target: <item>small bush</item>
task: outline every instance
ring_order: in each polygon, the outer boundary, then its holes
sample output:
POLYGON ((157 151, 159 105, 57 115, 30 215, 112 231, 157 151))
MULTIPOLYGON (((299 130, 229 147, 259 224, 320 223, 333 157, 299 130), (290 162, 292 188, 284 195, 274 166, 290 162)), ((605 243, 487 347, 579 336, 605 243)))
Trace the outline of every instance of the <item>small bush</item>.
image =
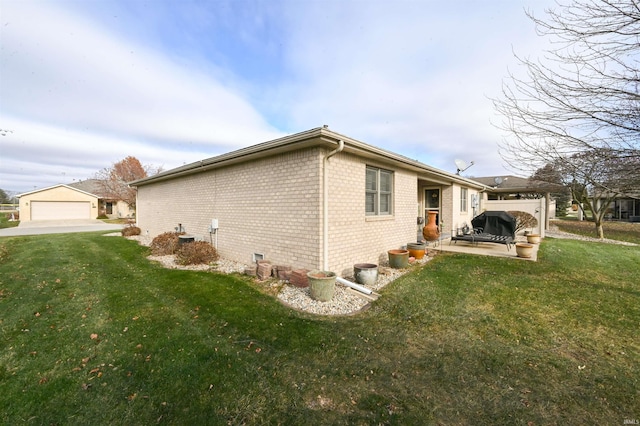
POLYGON ((132 236, 139 235, 141 234, 141 230, 139 227, 135 226, 128 226, 123 228, 121 232, 123 236, 132 236))
POLYGON ((527 228, 533 228, 537 226, 538 222, 536 218, 528 212, 520 211, 508 211, 508 213, 512 215, 516 220, 516 228, 515 233, 516 233, 527 228))
POLYGON ((215 248, 210 244, 204 241, 197 241, 183 244, 179 246, 176 252, 176 263, 183 265, 208 264, 214 261, 218 260, 219 256, 215 248))
POLYGON ((12 220, 18 221, 20 217, 19 212, 8 212, 10 213, 6 213, 3 215, 3 219, 6 219, 7 221, 12 220))
POLYGON ((179 235, 183 235, 181 233, 171 232, 166 232, 155 237, 152 241, 150 246, 153 255, 158 256, 170 255, 175 254, 178 247, 179 239, 179 235))

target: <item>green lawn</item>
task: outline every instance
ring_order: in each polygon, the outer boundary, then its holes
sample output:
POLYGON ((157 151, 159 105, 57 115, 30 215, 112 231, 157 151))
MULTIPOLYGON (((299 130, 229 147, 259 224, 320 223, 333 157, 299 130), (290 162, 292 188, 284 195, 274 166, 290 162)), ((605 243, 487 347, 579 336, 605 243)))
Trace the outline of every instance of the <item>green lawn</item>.
POLYGON ((18 226, 20 222, 18 220, 10 221, 11 215, 12 214, 8 213, 0 213, 0 229, 7 228, 9 228, 18 226))
POLYGON ((640 248, 547 238, 541 245, 538 262, 445 253, 386 287, 371 308, 352 317, 326 318, 291 311, 245 277, 164 269, 145 260, 146 249, 124 238, 88 233, 0 239, 0 424, 441 424, 454 425, 537 424, 622 424, 626 420, 640 420, 640 281, 640 248))
MULTIPOLYGON (((640 244, 640 223, 634 223, 626 221, 605 221, 602 223, 604 236, 607 239, 630 242, 640 244)), ((598 238, 594 222, 588 220, 580 221, 573 219, 566 218, 551 221, 559 230, 594 238, 598 238)))

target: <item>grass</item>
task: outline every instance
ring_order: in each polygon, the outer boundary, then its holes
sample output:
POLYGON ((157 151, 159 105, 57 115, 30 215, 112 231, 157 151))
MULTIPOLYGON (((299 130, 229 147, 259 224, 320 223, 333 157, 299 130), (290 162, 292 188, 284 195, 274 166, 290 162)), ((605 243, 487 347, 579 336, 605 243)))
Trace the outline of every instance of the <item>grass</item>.
MULTIPOLYGON (((623 221, 604 221, 603 226, 604 238, 640 244, 640 223, 634 223, 623 221)), ((580 221, 569 219, 564 219, 560 220, 554 220, 553 224, 558 226, 561 231, 568 232, 589 237, 598 238, 594 222, 590 221, 580 221)))
POLYGON ((125 225, 130 224, 135 224, 135 220, 130 218, 117 218, 113 219, 99 219, 106 223, 113 224, 121 224, 125 225))
POLYGON ((18 220, 12 221, 9 220, 12 214, 8 213, 0 213, 0 229, 9 228, 18 226, 20 222, 18 220))
POLYGON ((443 254, 386 287, 381 298, 366 311, 353 316, 334 318, 319 317, 291 311, 245 277, 165 269, 144 259, 146 249, 127 239, 88 233, 0 239, 0 396, 0 424, 359 424, 618 424, 640 418, 640 395, 638 326, 640 322, 640 250, 636 247, 546 239, 540 249, 538 262, 521 262, 510 259, 443 254))

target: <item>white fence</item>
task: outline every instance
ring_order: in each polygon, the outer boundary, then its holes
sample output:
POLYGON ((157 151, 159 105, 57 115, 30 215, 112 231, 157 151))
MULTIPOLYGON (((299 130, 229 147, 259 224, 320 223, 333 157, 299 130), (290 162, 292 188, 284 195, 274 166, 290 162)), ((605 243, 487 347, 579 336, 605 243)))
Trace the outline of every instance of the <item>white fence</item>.
POLYGON ((538 199, 514 200, 484 200, 482 208, 486 211, 523 211, 532 214, 538 221, 537 227, 530 230, 534 233, 540 234, 543 238, 545 235, 546 209, 545 197, 538 199))
POLYGON ((0 204, 0 212, 17 212, 18 210, 19 205, 17 204, 0 204))

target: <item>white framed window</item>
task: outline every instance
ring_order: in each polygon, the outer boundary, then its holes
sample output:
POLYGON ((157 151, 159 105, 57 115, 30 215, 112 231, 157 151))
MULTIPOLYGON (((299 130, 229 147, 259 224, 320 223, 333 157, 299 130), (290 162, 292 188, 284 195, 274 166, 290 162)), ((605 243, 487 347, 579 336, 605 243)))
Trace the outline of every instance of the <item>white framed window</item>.
POLYGON ((369 166, 366 166, 366 182, 365 209, 366 215, 371 216, 391 215, 393 202, 393 172, 391 171, 369 166))
POLYGON ((467 212, 468 206, 468 189, 466 188, 461 188, 460 193, 460 212, 467 212))

